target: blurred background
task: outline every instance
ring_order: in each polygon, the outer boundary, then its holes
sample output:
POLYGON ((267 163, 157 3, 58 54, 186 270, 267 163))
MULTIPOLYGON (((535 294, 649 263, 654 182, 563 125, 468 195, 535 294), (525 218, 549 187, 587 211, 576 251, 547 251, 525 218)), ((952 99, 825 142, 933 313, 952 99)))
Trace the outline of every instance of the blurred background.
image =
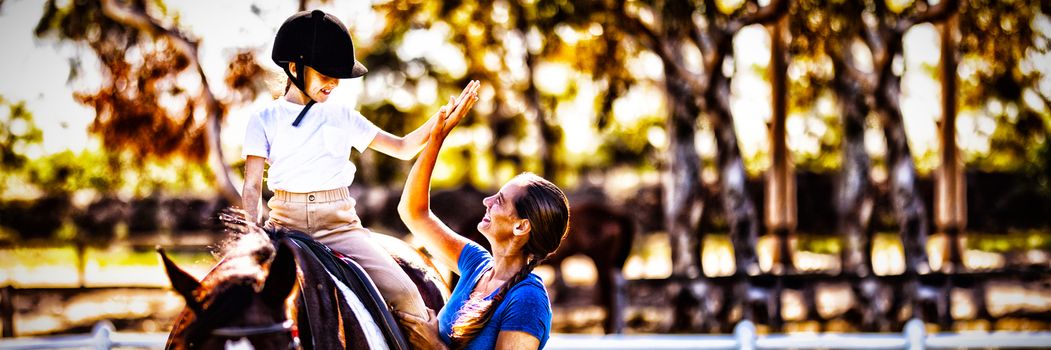
MULTIPOLYGON (((375 124, 399 136, 413 130, 474 78, 482 82, 480 102, 447 140, 434 175, 435 210, 457 230, 470 236, 484 211, 480 200, 518 173, 529 170, 553 181, 570 194, 574 227, 555 260, 540 269, 553 299, 555 333, 727 333, 741 319, 756 321, 760 332, 900 332, 906 320, 920 317, 931 331, 992 330, 1048 330, 1051 326, 1051 66, 1051 4, 1035 0, 925 0, 485 1, 324 1, 0 0, 0 294, 4 337, 79 332, 106 318, 122 331, 166 332, 183 302, 169 287, 152 247, 165 245, 178 263, 200 278, 216 262, 215 249, 224 236, 215 213, 238 201, 244 167, 239 152, 251 111, 282 94, 286 78, 269 57, 276 28, 296 10, 320 8, 340 18, 352 33, 358 57, 370 70, 362 79, 343 80, 331 98, 353 105, 375 124)), ((410 163, 369 151, 351 156, 359 170, 352 189, 366 227, 411 241, 395 210, 410 163)))

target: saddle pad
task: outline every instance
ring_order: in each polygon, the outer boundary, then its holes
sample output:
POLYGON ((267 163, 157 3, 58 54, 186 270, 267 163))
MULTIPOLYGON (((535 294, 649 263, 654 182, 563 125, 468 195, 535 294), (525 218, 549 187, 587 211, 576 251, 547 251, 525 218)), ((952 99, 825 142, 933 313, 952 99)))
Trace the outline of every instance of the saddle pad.
POLYGON ((348 257, 333 251, 323 244, 304 234, 293 233, 286 236, 293 242, 322 264, 329 273, 346 286, 359 298, 382 331, 391 349, 400 350, 411 350, 408 342, 401 332, 399 327, 388 307, 372 280, 358 264, 348 257))

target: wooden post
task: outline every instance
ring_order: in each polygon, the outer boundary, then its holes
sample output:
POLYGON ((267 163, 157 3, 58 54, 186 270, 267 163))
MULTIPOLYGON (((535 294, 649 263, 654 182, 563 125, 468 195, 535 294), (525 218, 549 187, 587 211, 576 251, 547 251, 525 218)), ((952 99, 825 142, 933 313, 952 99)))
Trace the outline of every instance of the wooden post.
POLYGON ((957 89, 956 78, 956 53, 955 32, 956 16, 953 15, 940 24, 941 44, 942 103, 943 109, 942 119, 939 127, 941 164, 935 175, 935 189, 934 218, 938 231, 946 235, 949 247, 949 263, 951 269, 958 269, 962 263, 958 238, 966 223, 966 183, 963 170, 963 165, 956 140, 957 89))
POLYGON ((8 286, 0 289, 0 319, 3 323, 2 334, 2 338, 11 338, 15 336, 14 319, 14 308, 12 299, 14 295, 14 287, 8 286))
POLYGON ((786 19, 782 18, 769 27, 771 38, 771 60, 769 66, 771 74, 772 114, 769 132, 772 162, 766 176, 766 192, 765 223, 770 233, 776 234, 779 240, 779 255, 782 268, 790 270, 792 264, 788 244, 788 236, 795 230, 797 222, 796 181, 790 152, 787 147, 786 132, 787 102, 786 72, 787 66, 783 33, 786 19))

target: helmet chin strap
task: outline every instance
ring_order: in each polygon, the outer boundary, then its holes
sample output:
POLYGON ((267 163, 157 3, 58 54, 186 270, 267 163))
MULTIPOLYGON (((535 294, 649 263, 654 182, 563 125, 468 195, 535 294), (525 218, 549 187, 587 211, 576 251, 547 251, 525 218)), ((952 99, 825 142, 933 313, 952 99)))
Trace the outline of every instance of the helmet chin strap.
POLYGON ((317 102, 312 99, 306 91, 304 75, 306 65, 297 63, 296 68, 297 74, 293 75, 289 69, 287 64, 283 67, 286 74, 293 83, 306 97, 309 100, 299 114, 292 124, 294 127, 298 127, 302 119, 310 108, 317 102))
MULTIPOLYGON (((309 100, 291 125, 297 128, 307 111, 317 102, 308 95, 306 88, 305 72, 306 62, 296 62, 297 72, 296 77, 292 77, 291 73, 288 68, 287 63, 284 67, 285 71, 300 90, 309 100)), ((310 54, 309 59, 313 61, 316 57, 317 39, 318 28, 322 23, 325 15, 322 11, 314 9, 311 13, 311 17, 313 20, 313 34, 311 39, 310 54)))

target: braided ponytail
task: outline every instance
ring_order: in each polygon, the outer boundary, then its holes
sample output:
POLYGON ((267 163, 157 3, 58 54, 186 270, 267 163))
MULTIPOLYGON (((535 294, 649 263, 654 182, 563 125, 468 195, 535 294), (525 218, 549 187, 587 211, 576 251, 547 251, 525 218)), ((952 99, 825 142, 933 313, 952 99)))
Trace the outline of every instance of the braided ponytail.
POLYGON ((513 287, 528 277, 532 270, 546 259, 531 256, 528 262, 510 279, 502 284, 492 299, 486 300, 484 295, 477 298, 472 298, 465 303, 452 327, 452 333, 450 337, 453 349, 462 349, 472 340, 476 337, 490 320, 496 309, 513 287))

